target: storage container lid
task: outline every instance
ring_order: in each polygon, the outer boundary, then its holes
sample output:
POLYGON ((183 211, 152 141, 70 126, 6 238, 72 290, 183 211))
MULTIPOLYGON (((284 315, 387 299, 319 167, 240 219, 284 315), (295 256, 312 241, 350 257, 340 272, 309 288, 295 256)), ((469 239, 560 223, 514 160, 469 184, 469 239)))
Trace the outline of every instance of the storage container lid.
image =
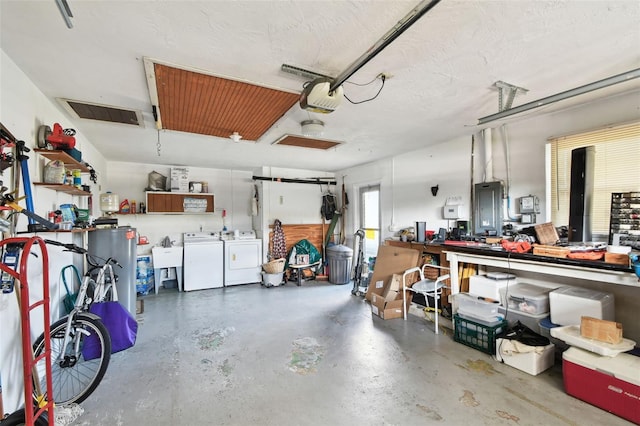
POLYGON ((549 312, 543 312, 538 314, 532 313, 527 312, 515 309, 509 308, 508 309, 502 306, 498 306, 498 312, 504 315, 510 319, 517 319, 519 316, 539 320, 549 316, 549 312))
POLYGON ((625 352, 632 350, 635 346, 636 342, 632 340, 624 338, 621 343, 613 344, 599 341, 581 336, 580 326, 576 325, 554 327, 549 330, 552 337, 562 340, 568 344, 580 348, 585 349, 596 354, 611 357, 615 357, 625 352))
POLYGON ((544 287, 526 283, 519 283, 508 287, 506 290, 509 297, 525 298, 531 300, 540 300, 548 298, 549 292, 554 289, 545 287, 544 287))
POLYGON ((539 321, 539 325, 542 327, 549 329, 557 327, 561 326, 557 324, 551 322, 551 320, 549 316, 546 316, 539 321))
POLYGON ((595 300, 602 300, 614 297, 612 293, 602 292, 579 287, 567 286, 553 290, 554 295, 562 295, 572 297, 595 300))
POLYGON ((352 249, 344 245, 335 245, 331 246, 329 246, 326 250, 328 255, 332 256, 333 257, 352 257, 353 251, 352 249))
POLYGON ((640 386, 640 357, 629 354, 622 353, 613 357, 603 356, 575 347, 571 347, 563 353, 563 359, 578 365, 610 375, 629 383, 640 386))

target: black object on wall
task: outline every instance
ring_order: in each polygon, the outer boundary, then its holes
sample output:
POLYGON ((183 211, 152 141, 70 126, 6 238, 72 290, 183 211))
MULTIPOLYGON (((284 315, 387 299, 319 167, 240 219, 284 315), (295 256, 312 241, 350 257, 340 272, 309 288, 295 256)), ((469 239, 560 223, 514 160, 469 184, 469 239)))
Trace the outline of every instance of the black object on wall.
POLYGON ((589 146, 571 150, 571 162, 570 181, 568 242, 587 242, 592 240, 591 216, 592 210, 592 203, 594 180, 595 150, 595 146, 589 146))

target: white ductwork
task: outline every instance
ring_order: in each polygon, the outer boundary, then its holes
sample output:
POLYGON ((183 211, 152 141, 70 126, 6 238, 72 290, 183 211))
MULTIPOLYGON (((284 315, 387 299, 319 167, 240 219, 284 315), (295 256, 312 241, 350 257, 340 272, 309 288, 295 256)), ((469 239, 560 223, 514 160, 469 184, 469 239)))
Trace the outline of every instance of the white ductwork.
POLYGON ((485 163, 484 170, 484 182, 491 182, 494 180, 493 173, 493 166, 492 143, 492 128, 486 128, 483 132, 484 158, 485 163))

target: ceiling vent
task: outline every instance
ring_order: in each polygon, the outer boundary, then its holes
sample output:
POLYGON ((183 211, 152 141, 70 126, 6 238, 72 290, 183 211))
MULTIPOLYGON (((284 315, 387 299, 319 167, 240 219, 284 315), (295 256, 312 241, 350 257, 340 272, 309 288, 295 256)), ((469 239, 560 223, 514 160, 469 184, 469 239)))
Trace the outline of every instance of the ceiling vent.
POLYGON ((141 111, 126 109, 118 107, 62 98, 57 98, 58 101, 69 114, 76 118, 86 119, 144 127, 144 123, 141 111))
POLYGON ((326 150, 338 146, 343 142, 338 141, 301 136, 297 135, 286 134, 271 144, 276 145, 283 145, 307 148, 326 150))

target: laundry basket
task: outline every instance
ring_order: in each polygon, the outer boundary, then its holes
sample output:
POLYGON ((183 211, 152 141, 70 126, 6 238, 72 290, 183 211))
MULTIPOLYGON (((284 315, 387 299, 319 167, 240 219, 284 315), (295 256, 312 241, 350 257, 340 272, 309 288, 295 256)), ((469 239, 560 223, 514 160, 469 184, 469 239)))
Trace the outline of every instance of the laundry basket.
POLYGON ((276 259, 262 265, 263 270, 268 274, 276 274, 284 272, 285 260, 286 259, 282 258, 280 259, 276 259))

